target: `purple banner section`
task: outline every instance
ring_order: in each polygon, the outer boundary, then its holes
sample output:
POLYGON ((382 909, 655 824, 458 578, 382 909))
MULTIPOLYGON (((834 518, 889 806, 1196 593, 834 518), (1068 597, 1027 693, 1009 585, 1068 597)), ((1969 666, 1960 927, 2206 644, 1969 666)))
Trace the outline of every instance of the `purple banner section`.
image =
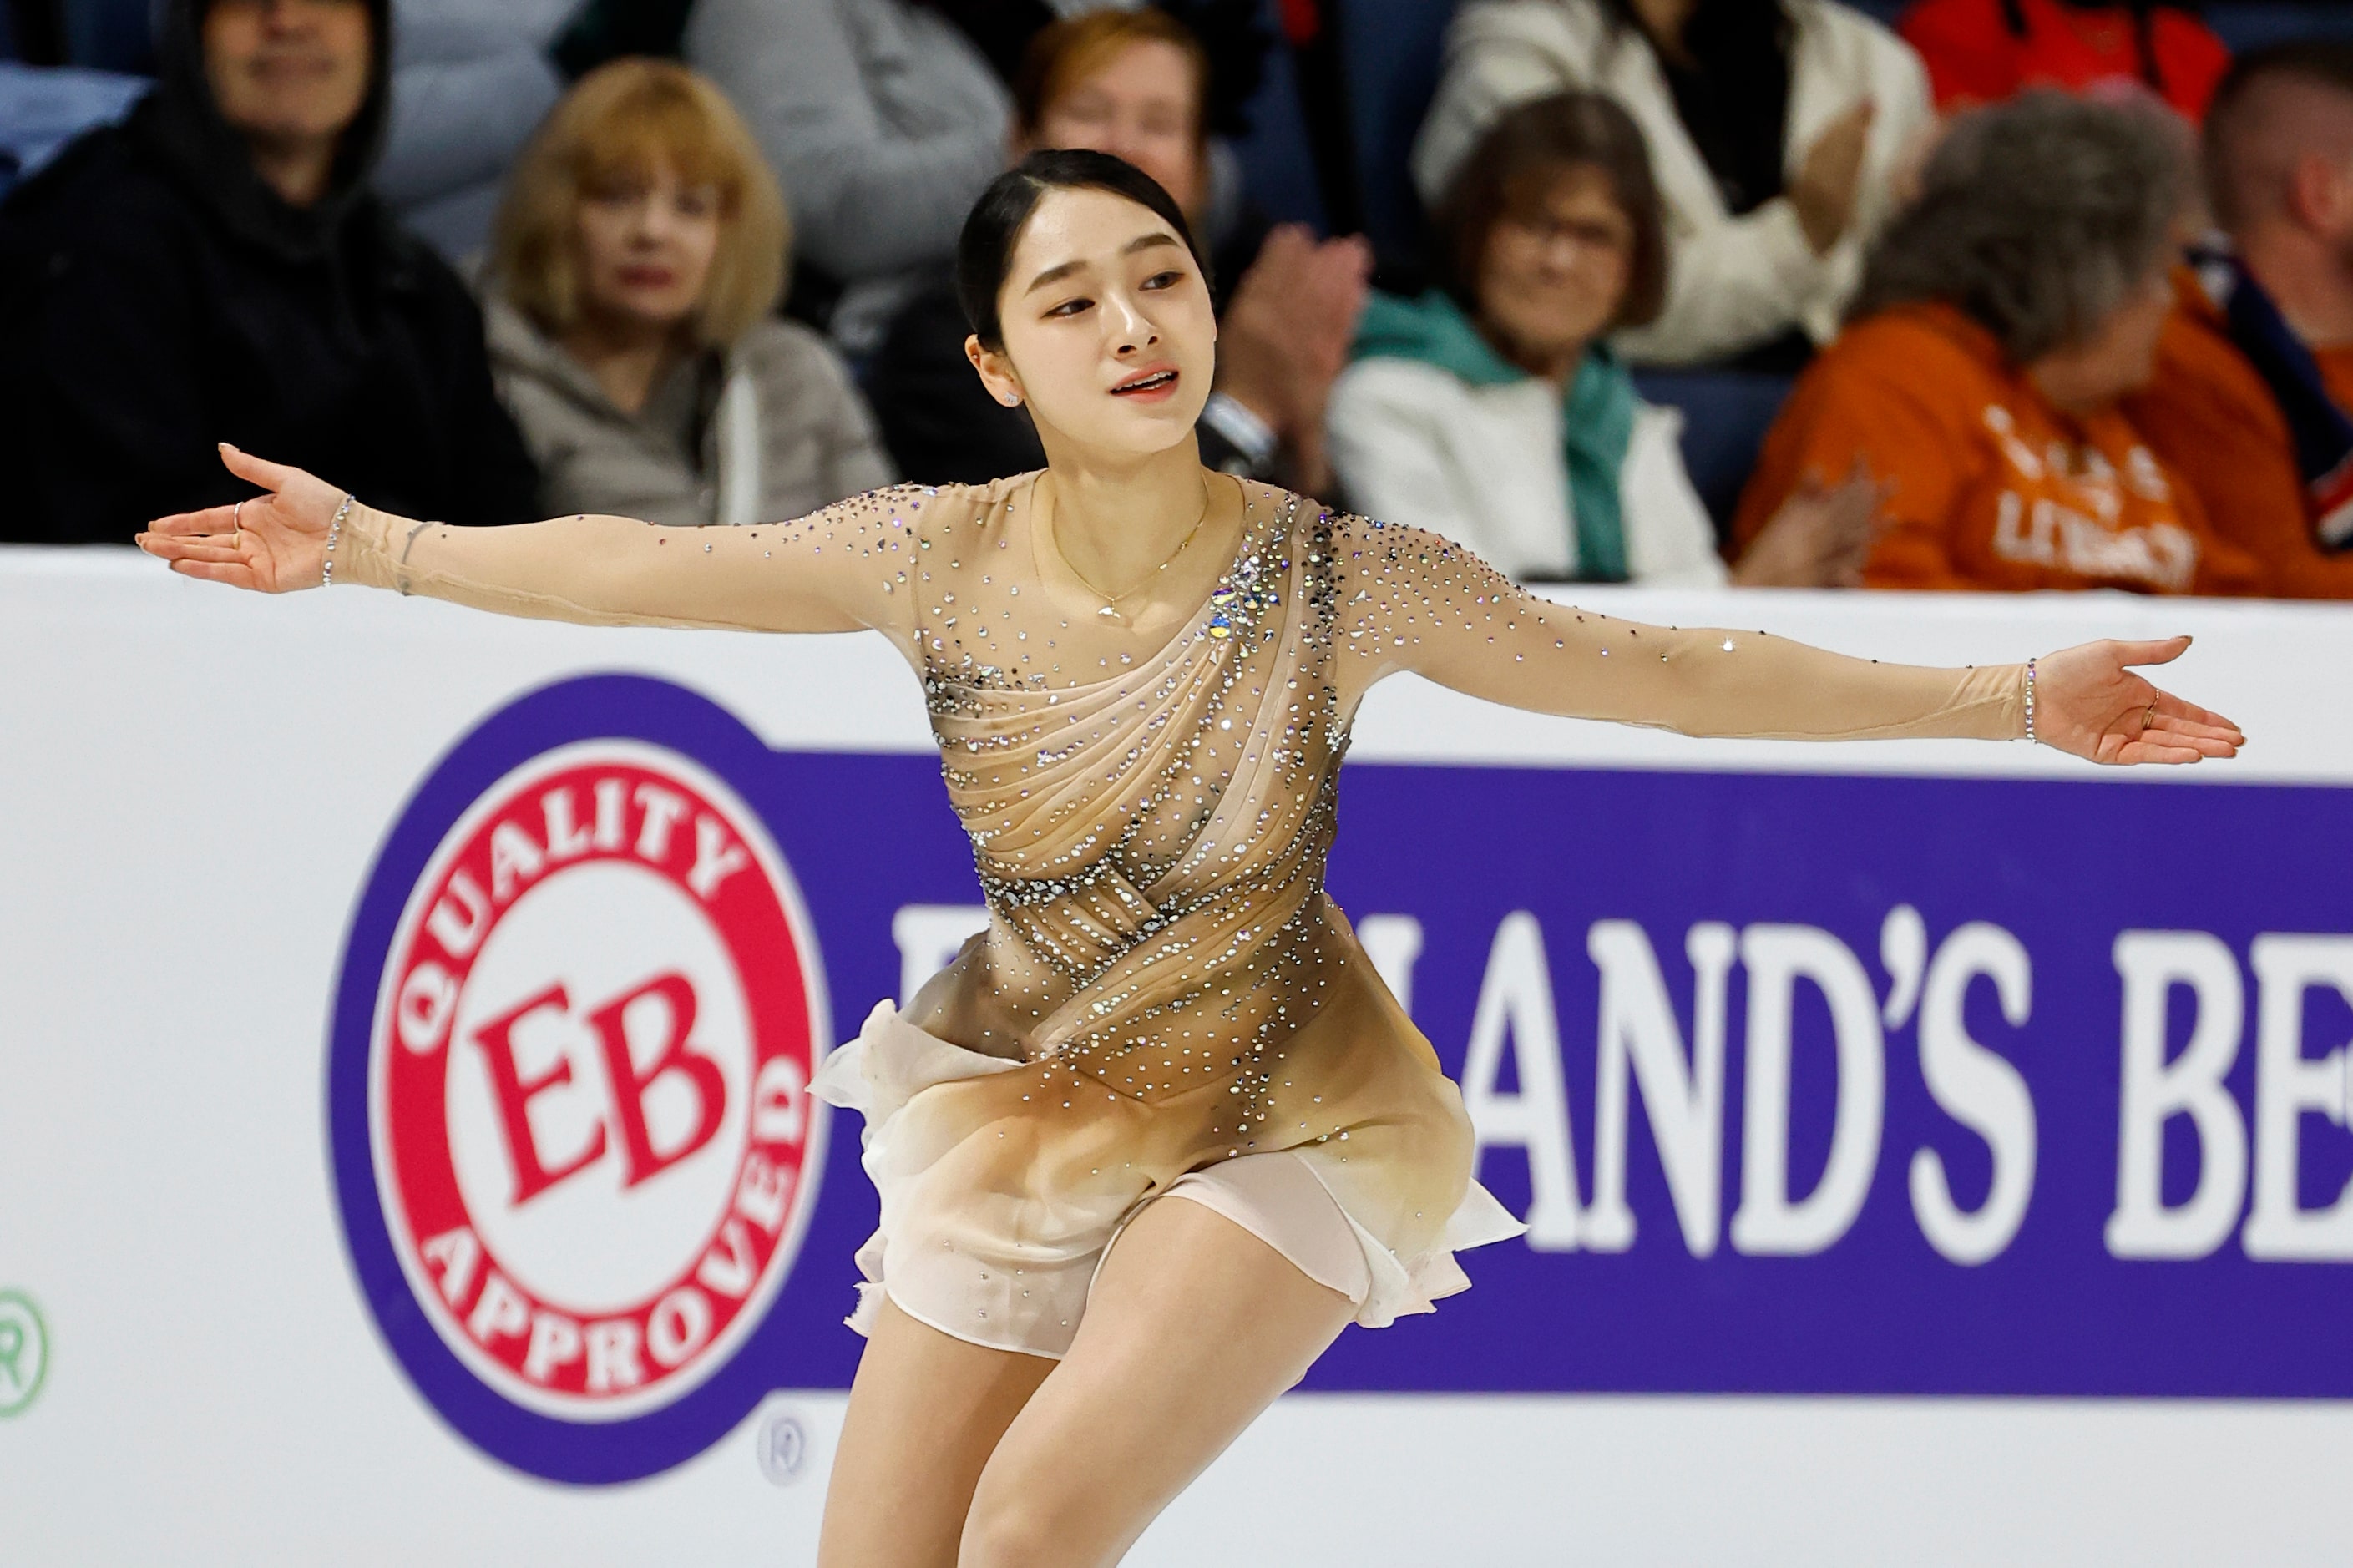
MULTIPOLYGON (((1464 1255, 1475 1289, 1387 1331, 1346 1332, 1307 1384, 1322 1390, 2353 1397, 2353 1210, 2346 1044, 2353 1030, 2353 816, 2345 789, 1913 778, 1351 764, 1330 886, 1468 1098, 1483 1140, 1480 1177, 1532 1226, 1530 1237, 1464 1255)), ((968 850, 928 756, 772 752, 707 699, 661 681, 610 676, 565 682, 520 699, 452 748, 394 824, 353 917, 329 1060, 328 1109, 339 1200, 359 1287, 406 1374, 455 1427, 509 1464, 566 1481, 652 1474, 708 1447, 772 1387, 846 1386, 862 1342, 840 1323, 877 1202, 859 1166, 856 1118, 837 1115, 813 1211, 783 1286, 725 1364, 678 1401, 610 1422, 571 1421, 506 1399, 429 1331, 389 1241, 370 1143, 367 1055, 387 948, 434 845, 502 776, 559 746, 613 738, 674 752, 722 779, 765 825, 807 904, 839 1037, 902 980, 893 921, 908 907, 977 904, 968 850)))
POLYGON ((2340 1329, 2353 1289, 2345 1058, 2353 971, 2353 815, 2346 790, 2322 788, 1364 766, 1346 773, 1334 895, 1353 910, 1412 914, 1425 940, 1411 979, 1413 1014, 1459 1078, 1484 1003, 1511 1025, 1497 1058, 1514 1142, 1486 1151, 1481 1177, 1524 1215, 1549 1154, 1546 1074, 1556 1076, 1575 1188, 1546 1249, 1509 1243, 1468 1258, 1476 1289, 1392 1334, 1349 1334, 1314 1373, 1318 1388, 2342 1397, 2353 1394, 2353 1347, 2340 1329), (1652 1092, 1630 1037, 1648 1026, 1689 1064, 1707 1030, 1694 1020, 1702 970, 1713 969, 1724 1063, 1720 1108, 1652 1092), (1841 1154, 1847 1195, 1805 1212, 1841 1154), (1686 1191, 1672 1191, 1657 1122, 1681 1158, 1686 1191))

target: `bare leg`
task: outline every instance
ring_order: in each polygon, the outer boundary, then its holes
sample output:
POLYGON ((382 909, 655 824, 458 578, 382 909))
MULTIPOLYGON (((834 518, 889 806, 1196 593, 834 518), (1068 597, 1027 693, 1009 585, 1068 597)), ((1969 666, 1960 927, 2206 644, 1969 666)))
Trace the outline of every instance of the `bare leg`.
POLYGON ((1055 1363, 1049 1359, 980 1347, 949 1336, 903 1313, 886 1299, 860 1362, 828 1484, 818 1554, 819 1568, 952 1568, 976 1483, 1001 1435, 1055 1363))
POLYGON ((1098 1568, 1116 1562, 1155 1516, 1281 1393, 1295 1384, 1354 1315, 1347 1298, 1314 1281, 1252 1234, 1201 1205, 1179 1198, 1151 1203, 1123 1232, 1095 1279, 1073 1347, 1005 1430, 979 1479, 956 1562, 960 1568, 1098 1568))

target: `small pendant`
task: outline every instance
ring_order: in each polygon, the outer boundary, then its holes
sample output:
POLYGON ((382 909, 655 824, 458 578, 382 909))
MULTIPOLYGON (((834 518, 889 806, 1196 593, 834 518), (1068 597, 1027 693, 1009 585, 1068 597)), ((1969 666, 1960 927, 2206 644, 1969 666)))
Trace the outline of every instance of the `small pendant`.
POLYGON ((1114 621, 1123 621, 1124 617, 1114 605, 1106 604, 1096 612, 1098 616, 1114 621))

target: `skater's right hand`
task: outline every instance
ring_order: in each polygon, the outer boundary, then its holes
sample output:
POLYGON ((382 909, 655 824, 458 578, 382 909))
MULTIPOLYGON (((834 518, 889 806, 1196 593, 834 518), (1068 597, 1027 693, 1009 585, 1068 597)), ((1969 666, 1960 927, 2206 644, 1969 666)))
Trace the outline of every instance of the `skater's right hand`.
POLYGON ((259 459, 224 443, 219 447, 225 465, 235 474, 268 492, 237 503, 157 519, 135 539, 140 548, 167 562, 175 573, 262 592, 280 593, 322 585, 329 529, 346 494, 303 470, 259 459))

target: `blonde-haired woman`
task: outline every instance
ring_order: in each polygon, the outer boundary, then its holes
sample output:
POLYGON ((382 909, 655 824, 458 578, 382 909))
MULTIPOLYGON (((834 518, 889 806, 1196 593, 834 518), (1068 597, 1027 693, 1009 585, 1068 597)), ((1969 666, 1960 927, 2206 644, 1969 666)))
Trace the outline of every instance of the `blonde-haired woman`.
POLYGON ((790 237, 778 184, 741 119, 712 83, 673 62, 626 58, 588 74, 552 111, 516 165, 494 235, 486 305, 493 375, 543 472, 542 505, 550 512, 620 512, 670 524, 734 523, 799 514, 891 480, 871 416, 839 360, 819 336, 771 314, 784 285, 790 237))

